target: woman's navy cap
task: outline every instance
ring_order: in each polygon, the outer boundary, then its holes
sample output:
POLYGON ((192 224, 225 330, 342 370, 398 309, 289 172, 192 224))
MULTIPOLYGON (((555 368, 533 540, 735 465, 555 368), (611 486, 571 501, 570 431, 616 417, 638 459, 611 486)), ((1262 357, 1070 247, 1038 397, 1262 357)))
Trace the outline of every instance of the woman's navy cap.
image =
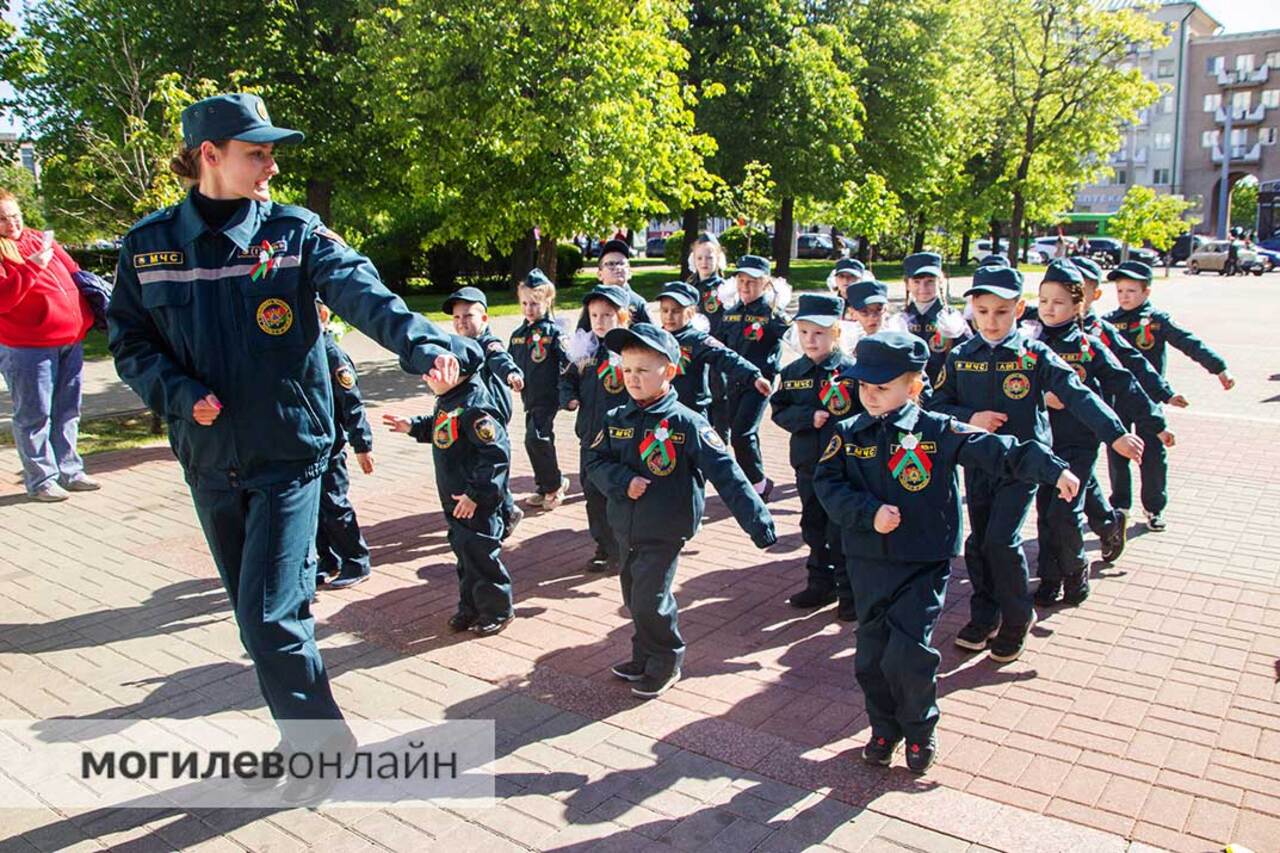
POLYGON ((1005 266, 978 267, 975 272, 972 285, 963 295, 967 296, 977 294, 991 294, 1006 299, 1016 299, 1022 296, 1023 275, 1018 270, 1005 266))
POLYGON ((855 351, 855 363, 850 373, 853 378, 873 384, 886 383, 906 373, 917 373, 923 370, 929 359, 929 348, 923 339, 907 332, 887 331, 863 337, 858 341, 855 351))
POLYGON ((583 296, 582 303, 585 307, 593 299, 601 297, 620 309, 627 307, 630 303, 627 293, 620 287, 613 285, 607 285, 599 284, 594 287, 583 296))
POLYGON ((738 259, 734 273, 744 273, 753 277, 760 278, 770 276, 770 266, 769 262, 766 258, 755 255, 744 255, 738 259))
POLYGON ((853 258, 843 258, 837 262, 834 271, 836 274, 847 273, 860 277, 865 273, 865 265, 860 261, 853 258))
POLYGON ((1084 280, 1079 268, 1070 261, 1064 258, 1058 258, 1051 261, 1047 267, 1043 282, 1053 282, 1067 284, 1080 284, 1084 280))
POLYGON ((298 143, 304 139, 304 134, 298 131, 273 126, 262 98, 254 94, 236 93, 215 96, 198 101, 184 109, 181 116, 184 148, 197 148, 204 141, 237 140, 252 143, 298 143))
POLYGON ((825 294, 801 294, 798 301, 798 310, 794 318, 797 321, 803 320, 821 326, 830 327, 840 320, 843 312, 842 300, 838 296, 825 294))
POLYGON ((454 306, 457 302, 478 303, 487 308, 487 296, 483 291, 475 287, 467 286, 454 292, 442 303, 442 311, 447 314, 451 314, 454 306))
POLYGON ((659 298, 671 298, 683 307, 689 307, 697 304, 699 297, 697 290, 691 285, 681 281, 672 281, 664 285, 662 290, 659 294, 659 298))
POLYGON ((906 277, 926 276, 930 275, 939 277, 943 276, 942 265, 942 259, 939 254, 930 252, 922 252, 909 255, 904 259, 904 273, 906 277))
POLYGON ((1152 268, 1147 264, 1136 261, 1127 261, 1122 263, 1108 274, 1107 279, 1113 281, 1124 278, 1148 282, 1152 281, 1153 273, 1152 268))
POLYGON ((630 344, 637 344, 653 350, 664 356, 673 364, 679 365, 681 356, 680 347, 674 336, 659 327, 646 323, 638 323, 629 328, 615 328, 606 333, 604 340, 606 347, 612 351, 619 353, 630 344))
POLYGON ((1010 264, 1007 256, 1002 253, 991 253, 984 257, 978 264, 979 267, 992 266, 1001 266, 1008 267, 1010 264))
POLYGON ((846 293, 846 298, 848 305, 856 310, 860 310, 871 304, 884 304, 888 302, 888 289, 887 285, 876 280, 865 280, 851 284, 846 293))
POLYGON ((540 268, 536 267, 529 271, 524 280, 526 287, 535 288, 551 285, 553 283, 540 268))
POLYGON ((632 253, 631 247, 629 243, 621 239, 614 238, 605 242, 601 249, 600 259, 603 259, 607 254, 614 253, 619 253, 624 255, 625 257, 630 258, 632 253))
POLYGON ((450 335, 449 350, 458 359, 461 376, 469 376, 474 374, 480 369, 484 362, 484 353, 477 340, 461 335, 450 335))
POLYGON ((1077 256, 1069 259, 1072 264, 1079 270, 1084 278, 1097 282, 1102 281, 1102 269, 1093 259, 1082 256, 1077 256))

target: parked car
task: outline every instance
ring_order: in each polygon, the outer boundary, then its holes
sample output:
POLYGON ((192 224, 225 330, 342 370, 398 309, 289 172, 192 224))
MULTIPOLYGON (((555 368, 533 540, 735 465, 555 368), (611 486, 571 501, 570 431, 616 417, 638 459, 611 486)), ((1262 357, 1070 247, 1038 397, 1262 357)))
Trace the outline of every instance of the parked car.
POLYGON ((1280 251, 1271 250, 1255 245, 1253 250, 1263 264, 1264 272, 1271 272, 1280 266, 1280 251))
POLYGON ((820 233, 807 233, 798 235, 797 242, 796 257, 804 259, 835 259, 839 255, 829 235, 820 233))
POLYGON ((1277 232, 1270 237, 1261 241, 1257 241, 1256 245, 1262 248, 1272 251, 1280 251, 1280 232, 1277 232))
POLYGON ((1184 234, 1177 238, 1168 253, 1170 266, 1175 266, 1180 263, 1186 262, 1193 253, 1201 248, 1210 240, 1206 237, 1201 235, 1184 234))
MULTIPOLYGON (((1117 239, 1105 237, 1095 237, 1088 240, 1090 255, 1096 258, 1101 255, 1105 255, 1111 267, 1117 265, 1121 262, 1123 255, 1123 243, 1117 239)), ((1153 266, 1159 265, 1161 260, 1160 254, 1154 250, 1143 247, 1130 246, 1128 252, 1128 259, 1141 262, 1153 266)))
POLYGON ((653 237, 648 239, 646 243, 645 254, 646 258, 661 258, 665 257, 665 252, 667 237, 653 237))
MULTIPOLYGON (((1225 275, 1230 242, 1226 240, 1214 240, 1207 243, 1191 255, 1187 262, 1187 271, 1191 274, 1198 274, 1202 271, 1214 271, 1225 275)), ((1240 270, 1261 276, 1264 270, 1264 265, 1253 250, 1244 248, 1240 243, 1237 256, 1240 270)))
MULTIPOLYGON (((991 241, 987 239, 980 239, 974 244, 973 251, 969 263, 976 264, 991 254, 991 241)), ((1027 257, 1027 262, 1033 264, 1047 264, 1052 256, 1052 252, 1046 253, 1041 246, 1034 244, 1028 248, 1027 257)), ((1008 241, 1002 237, 999 242, 1000 252, 1008 257, 1008 241)))

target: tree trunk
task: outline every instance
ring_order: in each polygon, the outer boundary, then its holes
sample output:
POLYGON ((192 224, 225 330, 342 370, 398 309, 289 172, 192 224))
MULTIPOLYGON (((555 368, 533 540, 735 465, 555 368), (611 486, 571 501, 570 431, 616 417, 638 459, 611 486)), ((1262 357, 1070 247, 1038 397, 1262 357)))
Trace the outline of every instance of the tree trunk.
POLYGON ((538 265, 542 270, 552 281, 556 281, 557 269, 557 248, 558 242, 553 236, 543 233, 539 240, 537 253, 538 257, 538 265))
POLYGON ((870 259, 868 238, 864 235, 857 238, 858 244, 856 256, 864 265, 868 264, 870 259))
POLYGON ((913 251, 918 253, 924 251, 925 239, 925 215, 924 211, 920 211, 917 217, 917 226, 914 243, 913 251))
POLYGON ((969 251, 970 247, 970 235, 966 229, 962 236, 961 249, 958 263, 962 265, 968 264, 970 257, 969 251))
POLYGON ((329 223, 331 219, 331 203, 334 183, 330 180, 314 178, 308 178, 306 182, 306 207, 318 215, 323 222, 329 223))
MULTIPOLYGON (((1021 190, 1015 190, 1013 194, 1013 206, 1009 230, 1010 264, 1016 268, 1019 262, 1019 244, 1021 237, 1022 221, 1025 211, 1025 200, 1021 190)), ((998 243, 992 245, 999 247, 998 243)))
POLYGON ((537 242, 534 229, 530 228, 519 237, 512 247, 511 272, 513 287, 520 282, 535 265, 535 257, 537 249, 537 242))
POLYGON ((690 207, 683 212, 682 221, 683 236, 679 261, 680 265, 679 279, 688 280, 692 271, 689 265, 689 257, 691 253, 694 241, 698 235, 701 224, 700 211, 695 207, 690 207))
POLYGON ((775 262, 775 275, 784 278, 789 277, 790 271, 794 225, 794 198, 788 197, 783 199, 781 208, 775 223, 775 230, 773 242, 773 247, 775 262))

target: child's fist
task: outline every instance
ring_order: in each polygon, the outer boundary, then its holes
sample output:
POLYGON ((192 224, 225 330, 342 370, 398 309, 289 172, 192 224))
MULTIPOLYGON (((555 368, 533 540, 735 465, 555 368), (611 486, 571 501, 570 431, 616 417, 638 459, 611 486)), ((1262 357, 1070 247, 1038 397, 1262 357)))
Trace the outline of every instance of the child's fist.
POLYGON ((825 410, 814 411, 813 422, 814 429, 821 429, 826 424, 830 417, 830 413, 825 410))
POLYGON ((1169 405, 1179 408, 1187 408, 1189 405, 1189 400, 1183 395, 1179 394, 1175 394, 1168 401, 1169 405))
POLYGON ((1175 432, 1167 429, 1157 434, 1157 437, 1166 448, 1171 448, 1175 446, 1176 440, 1175 432))
POLYGON ((1056 483, 1059 495, 1063 500, 1070 501, 1076 496, 1079 490, 1080 484, 1079 478, 1069 470, 1064 470, 1060 475, 1056 483))
POLYGON ((978 411, 970 418, 969 424, 989 432, 996 432, 1008 419, 1008 415, 1002 412, 992 411, 978 411))
POLYGON ((1236 384, 1234 379, 1229 372, 1225 370, 1218 375, 1218 378, 1224 390, 1231 390, 1236 384))
POLYGON ((371 475, 374 471, 374 459, 371 452, 357 452, 355 455, 360 468, 365 475, 371 475))
POLYGON ((382 417, 382 423, 386 426, 393 432, 404 433, 406 434, 410 432, 411 424, 410 420, 391 414, 384 414, 382 417))
POLYGON ((760 394, 767 397, 771 395, 773 390, 772 382, 762 376, 754 380, 754 386, 760 394))
POLYGON ((888 534, 897 528, 901 522, 901 517, 899 508, 895 506, 884 504, 877 511, 874 517, 873 525, 876 532, 883 534, 888 534))
POLYGON ((1052 392, 1045 392, 1044 399, 1048 408, 1056 410, 1061 410, 1065 408, 1059 398, 1052 392))
POLYGON ((519 392, 523 390, 525 382, 523 376, 516 374, 512 374, 508 379, 509 386, 515 391, 519 392))
POLYGON ((632 478, 628 486, 627 493, 628 497, 634 500, 639 499, 645 492, 649 484, 648 480, 642 477, 637 476, 632 478))
POLYGON ((1133 433, 1129 433, 1113 441, 1111 447, 1116 453, 1134 462, 1140 462, 1144 448, 1143 440, 1133 433))

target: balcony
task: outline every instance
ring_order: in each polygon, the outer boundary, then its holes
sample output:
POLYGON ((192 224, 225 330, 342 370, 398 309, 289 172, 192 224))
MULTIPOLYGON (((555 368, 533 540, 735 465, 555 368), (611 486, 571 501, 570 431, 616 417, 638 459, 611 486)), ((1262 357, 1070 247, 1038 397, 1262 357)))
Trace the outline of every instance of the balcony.
POLYGON ((1148 148, 1144 146, 1135 149, 1132 160, 1133 164, 1141 166, 1146 164, 1148 160, 1148 148))
MULTIPOLYGON (((1255 143, 1251 146, 1247 145, 1235 145, 1230 147, 1230 162, 1247 164, 1260 162, 1262 147, 1260 143, 1255 143)), ((1216 164, 1222 164, 1224 157, 1224 153, 1220 147, 1215 145, 1212 150, 1212 161, 1216 164)))
MULTIPOLYGON (((1265 117, 1266 107, 1260 103, 1248 110, 1240 108, 1232 108, 1231 115, 1231 122, 1234 127, 1239 127, 1255 125, 1263 121, 1265 117)), ((1215 122, 1219 125, 1224 125, 1227 119, 1227 112, 1225 108, 1219 107, 1215 114, 1215 122)))
POLYGON ((1264 64, 1261 68, 1248 71, 1237 69, 1232 70, 1223 68, 1218 69, 1215 76, 1219 87, 1226 89, 1259 85, 1267 83, 1269 77, 1270 67, 1264 64))

